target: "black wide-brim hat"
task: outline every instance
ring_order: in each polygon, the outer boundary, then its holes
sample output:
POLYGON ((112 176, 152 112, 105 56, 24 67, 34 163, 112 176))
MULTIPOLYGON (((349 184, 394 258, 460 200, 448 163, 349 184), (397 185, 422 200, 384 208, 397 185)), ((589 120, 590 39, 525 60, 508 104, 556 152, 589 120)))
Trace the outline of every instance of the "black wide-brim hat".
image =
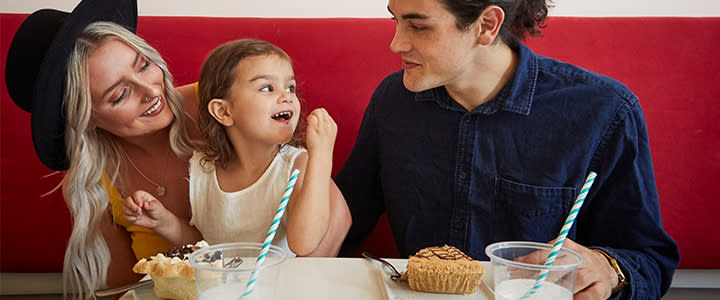
POLYGON ((17 106, 31 113, 31 131, 35 150, 42 163, 53 170, 66 170, 69 166, 65 144, 65 116, 63 104, 68 59, 79 35, 90 23, 101 21, 109 21, 120 25, 135 33, 137 28, 137 0, 82 0, 71 13, 50 9, 37 10, 25 19, 13 37, 7 56, 5 75, 8 93, 17 106))

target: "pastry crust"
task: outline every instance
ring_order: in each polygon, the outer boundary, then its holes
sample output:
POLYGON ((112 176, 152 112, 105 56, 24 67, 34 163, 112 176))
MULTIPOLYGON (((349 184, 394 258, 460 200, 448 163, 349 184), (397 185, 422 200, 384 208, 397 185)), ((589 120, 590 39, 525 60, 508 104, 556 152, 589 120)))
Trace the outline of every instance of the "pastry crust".
POLYGON ((464 294, 474 293, 476 288, 480 283, 484 272, 484 268, 480 262, 471 258, 458 249, 452 246, 445 245, 441 246, 430 247, 422 249, 409 258, 407 266, 407 276, 410 287, 414 290, 426 292, 441 293, 464 294))
POLYGON ((194 250, 209 246, 205 241, 201 241, 193 245, 189 245, 185 246, 181 249, 172 249, 165 253, 160 253, 147 259, 142 259, 135 264, 133 271, 140 274, 149 274, 153 280, 155 293, 158 297, 166 299, 189 300, 194 300, 198 299, 197 294, 194 269, 188 262, 189 255, 194 250))
POLYGON ((145 274, 149 274, 153 277, 181 277, 189 279, 194 279, 194 270, 187 260, 182 260, 176 257, 170 258, 166 257, 161 253, 150 258, 151 260, 142 259, 136 263, 132 270, 136 273, 145 274))

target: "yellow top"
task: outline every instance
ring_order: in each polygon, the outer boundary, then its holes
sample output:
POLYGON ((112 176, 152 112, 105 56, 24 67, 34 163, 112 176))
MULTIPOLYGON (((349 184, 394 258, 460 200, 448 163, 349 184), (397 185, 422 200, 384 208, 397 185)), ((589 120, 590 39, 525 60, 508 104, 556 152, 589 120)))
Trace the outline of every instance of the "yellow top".
POLYGON ((200 104, 199 91, 199 81, 193 84, 196 100, 197 104, 200 104))
POLYGON ((169 249, 175 247, 159 235, 150 229, 132 224, 126 221, 121 209, 124 204, 124 200, 117 190, 112 184, 110 178, 104 173, 102 177, 102 182, 109 196, 109 202, 111 206, 113 218, 116 224, 122 226, 130 233, 132 249, 137 259, 147 258, 161 252, 165 252, 169 249))

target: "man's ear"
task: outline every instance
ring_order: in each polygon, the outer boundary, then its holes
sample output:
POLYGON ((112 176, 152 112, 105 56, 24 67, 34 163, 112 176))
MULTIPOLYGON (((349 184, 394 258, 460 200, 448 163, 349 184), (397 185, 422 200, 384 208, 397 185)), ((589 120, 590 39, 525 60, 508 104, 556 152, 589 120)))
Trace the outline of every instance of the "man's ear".
POLYGON ((218 122, 227 127, 232 126, 234 123, 231 112, 231 107, 232 103, 224 99, 214 98, 209 101, 207 108, 209 112, 218 122))
POLYGON ((486 46, 492 44, 497 37, 504 20, 504 11, 499 7, 495 5, 490 5, 483 10, 476 21, 475 27, 477 40, 478 44, 486 46))

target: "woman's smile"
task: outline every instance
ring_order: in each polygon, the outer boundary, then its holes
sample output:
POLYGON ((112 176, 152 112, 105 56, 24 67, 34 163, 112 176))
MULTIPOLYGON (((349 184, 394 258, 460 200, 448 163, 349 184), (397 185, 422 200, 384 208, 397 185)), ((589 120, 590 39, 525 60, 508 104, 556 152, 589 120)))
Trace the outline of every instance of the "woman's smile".
POLYGON ((164 107, 164 102, 162 101, 162 97, 159 96, 155 98, 156 100, 155 104, 146 111, 139 116, 141 117, 150 117, 158 115, 162 110, 164 107))

